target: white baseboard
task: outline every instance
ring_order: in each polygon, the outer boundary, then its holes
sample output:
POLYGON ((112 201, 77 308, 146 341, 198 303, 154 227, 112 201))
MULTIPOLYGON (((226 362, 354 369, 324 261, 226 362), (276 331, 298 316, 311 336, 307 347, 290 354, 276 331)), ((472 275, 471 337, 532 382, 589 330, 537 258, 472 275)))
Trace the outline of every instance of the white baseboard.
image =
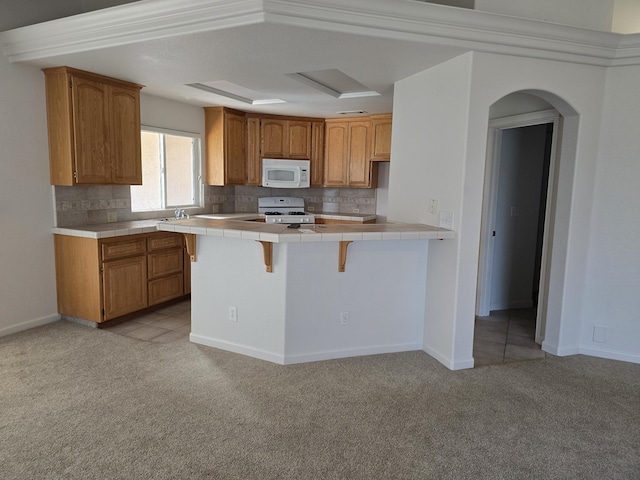
POLYGON ((0 329, 0 337, 16 333, 36 327, 55 322, 61 319, 60 314, 53 314, 49 315, 35 319, 26 321, 12 326, 6 327, 0 329))
POLYGON ((438 351, 430 347, 422 345, 422 350, 444 365, 446 367, 451 370, 457 370, 473 368, 474 366, 474 361, 473 357, 463 360, 452 360, 438 351))
POLYGON ((220 340, 191 333, 189 337, 191 342, 220 349, 223 350, 244 355, 282 365, 285 365, 285 359, 283 355, 257 349, 243 345, 220 340))
POLYGON ((579 353, 582 354, 595 357, 628 362, 633 363, 640 364, 640 355, 636 354, 631 354, 616 352, 611 351, 602 349, 581 346, 579 349, 579 353))
POLYGON ((556 345, 552 344, 545 340, 541 345, 541 349, 546 352, 556 356, 566 356, 575 355, 580 353, 580 348, 577 346, 566 348, 560 348, 556 345))
POLYGON ((276 353, 270 352, 239 344, 191 333, 189 338, 191 342, 216 348, 244 355, 282 365, 286 365, 360 356, 421 350, 420 344, 407 344, 380 346, 332 351, 315 352, 307 354, 281 355, 276 353))
POLYGON ((293 364, 344 358, 371 355, 412 351, 421 350, 420 344, 399 344, 397 345, 391 345, 370 347, 331 351, 317 352, 306 354, 285 355, 285 365, 293 364))

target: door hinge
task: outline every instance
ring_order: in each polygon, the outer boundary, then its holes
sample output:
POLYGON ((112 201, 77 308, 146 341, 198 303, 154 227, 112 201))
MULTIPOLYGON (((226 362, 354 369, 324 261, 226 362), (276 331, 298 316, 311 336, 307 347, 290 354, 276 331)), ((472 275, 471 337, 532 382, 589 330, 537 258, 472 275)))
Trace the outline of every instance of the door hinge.
POLYGON ((73 176, 74 180, 77 180, 77 171, 73 171, 73 176))
POLYGON ((71 90, 72 86, 72 81, 70 78, 69 83, 69 87, 71 90))
POLYGON ((101 313, 103 317, 105 316, 105 312, 104 307, 102 310, 101 308, 101 313))

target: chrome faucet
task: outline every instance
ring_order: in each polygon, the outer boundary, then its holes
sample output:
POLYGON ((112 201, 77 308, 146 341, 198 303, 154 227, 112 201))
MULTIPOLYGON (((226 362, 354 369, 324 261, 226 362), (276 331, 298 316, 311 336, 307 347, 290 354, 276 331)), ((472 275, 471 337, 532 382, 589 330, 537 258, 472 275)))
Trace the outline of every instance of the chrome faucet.
POLYGON ((175 219, 182 219, 186 218, 186 215, 184 209, 176 208, 175 212, 175 219))

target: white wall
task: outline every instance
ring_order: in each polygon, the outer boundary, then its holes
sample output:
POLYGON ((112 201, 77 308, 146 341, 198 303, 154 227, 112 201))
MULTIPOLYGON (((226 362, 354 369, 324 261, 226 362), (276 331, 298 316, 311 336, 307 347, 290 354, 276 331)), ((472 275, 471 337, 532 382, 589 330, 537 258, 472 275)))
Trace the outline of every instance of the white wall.
POLYGON ((581 338, 581 345, 584 352, 600 356, 640 362, 640 220, 640 190, 637 183, 640 178, 640 136, 637 129, 640 124, 640 89, 640 66, 612 68, 607 74, 598 167, 595 185, 586 280, 581 338), (594 341, 593 333, 596 326, 606 328, 604 341, 594 341))
POLYGON ((49 174, 44 77, 41 71, 33 67, 9 64, 4 56, 0 55, 0 226, 0 336, 59 319, 56 301, 53 238, 50 230, 53 225, 52 188, 49 184, 49 174))
POLYGON ((425 275, 428 241, 420 240, 356 241, 349 246, 345 272, 338 272, 338 242, 273 243, 273 273, 265 272, 261 245, 253 240, 198 235, 197 240, 197 261, 192 264, 192 341, 283 364, 295 363, 378 353, 418 350, 422 342, 424 307, 425 275), (233 322, 228 319, 228 306, 237 306, 238 322, 233 322), (341 312, 349 312, 349 324, 341 325, 341 312))
POLYGON ((640 32, 640 2, 637 0, 615 0, 614 12, 613 16, 612 31, 623 34, 630 34, 640 32))
MULTIPOLYGON (((141 93, 141 125, 189 132, 204 135, 204 112, 203 108, 192 105, 141 93)), ((204 137, 203 140, 203 153, 204 151, 204 137)))
MULTIPOLYGON (((438 216, 428 213, 429 199, 437 199, 440 210, 454 212, 457 223, 462 209, 464 168, 472 54, 467 54, 398 82, 394 89, 394 118, 389 191, 389 219, 438 225, 438 216)), ((458 285, 458 263, 460 236, 453 241, 431 242, 427 270, 426 310, 423 349, 450 368, 466 368, 473 365, 471 348, 473 330, 468 331, 469 348, 457 356, 454 353, 454 327, 457 315, 456 292, 458 285)), ((459 232, 464 225, 454 227, 459 232)))
POLYGON ((526 18, 602 31, 611 31, 614 6, 614 0, 481 0, 475 0, 475 10, 483 11, 517 17, 526 18))
POLYGON ((472 53, 464 55, 397 83, 395 87, 394 124, 399 124, 393 144, 389 199, 390 218, 434 224, 435 219, 424 213, 429 198, 439 198, 439 209, 455 212, 457 237, 454 242, 434 242, 430 249, 428 269, 427 316, 425 320, 425 350, 436 350, 443 358, 435 357, 453 369, 468 364, 472 351, 480 231, 489 111, 492 104, 501 98, 516 91, 544 91, 540 95, 566 117, 576 111, 581 115, 566 118, 562 156, 557 174, 561 183, 554 232, 554 265, 550 299, 550 319, 547 325, 546 350, 559 355, 579 352, 585 265, 588 255, 589 226, 597 153, 605 70, 601 68, 500 55, 472 53))

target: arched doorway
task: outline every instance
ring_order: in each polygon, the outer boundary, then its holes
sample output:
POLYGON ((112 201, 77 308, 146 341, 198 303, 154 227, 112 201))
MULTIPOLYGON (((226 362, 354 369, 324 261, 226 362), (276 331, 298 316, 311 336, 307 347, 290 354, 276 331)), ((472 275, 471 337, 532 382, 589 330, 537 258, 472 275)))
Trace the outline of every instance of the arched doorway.
MULTIPOLYGON (((560 144, 562 140, 562 117, 552 104, 535 94, 520 92, 504 97, 492 106, 490 115, 478 273, 478 282, 474 336, 474 362, 476 366, 545 357, 540 347, 544 340, 547 323, 551 262, 557 194, 560 144)), ((560 317, 554 317, 557 324, 560 317)))

